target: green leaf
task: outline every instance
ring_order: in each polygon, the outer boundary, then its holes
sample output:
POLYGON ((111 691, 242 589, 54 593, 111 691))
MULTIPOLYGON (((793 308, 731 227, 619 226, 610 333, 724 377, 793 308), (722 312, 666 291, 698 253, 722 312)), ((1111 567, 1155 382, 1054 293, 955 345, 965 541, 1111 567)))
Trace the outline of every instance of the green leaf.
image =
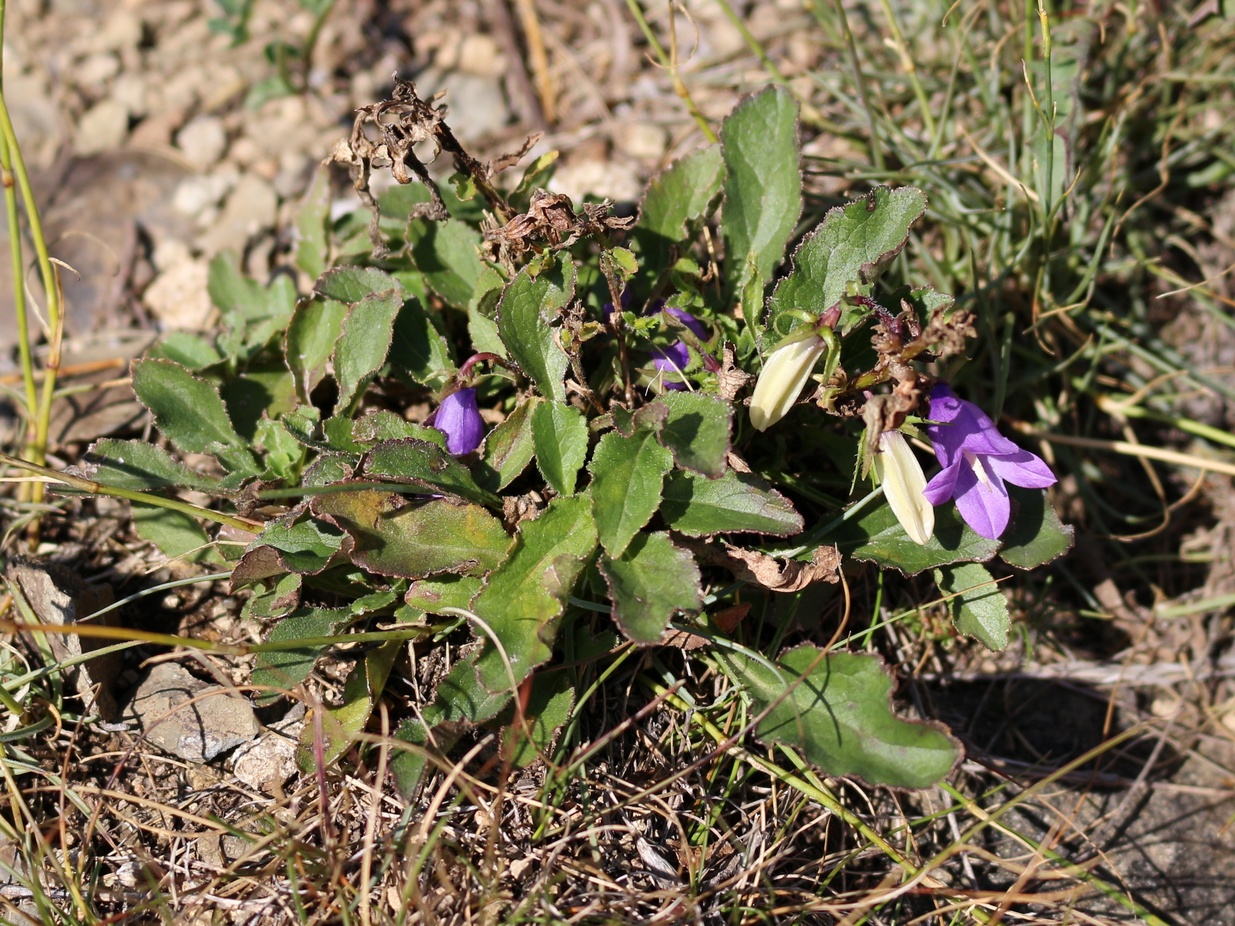
MULTIPOLYGON (((839 302, 850 291, 869 296, 876 279, 907 243, 910 228, 926 209, 926 198, 920 190, 909 186, 894 190, 880 187, 864 198, 830 210, 820 225, 803 240, 795 252, 793 269, 776 288, 770 300, 768 326, 779 338, 801 322, 790 316, 781 321, 786 312, 797 310, 820 314, 839 302)), ((843 334, 857 325, 870 313, 869 307, 845 305, 837 328, 843 334)))
POLYGON ((805 523, 790 501, 757 476, 730 470, 717 479, 708 479, 683 471, 675 471, 666 479, 661 514, 669 528, 689 536, 706 536, 718 533, 752 532, 776 536, 790 536, 801 532, 805 523))
POLYGON ((370 450, 363 463, 363 473, 372 476, 377 476, 421 486, 433 491, 441 490, 478 503, 501 507, 501 499, 478 486, 467 467, 437 444, 417 439, 402 439, 382 442, 370 450))
POLYGON ((959 745, 945 732, 928 724, 903 721, 892 713, 888 704, 893 681, 876 656, 842 653, 827 654, 809 644, 785 652, 776 666, 734 652, 717 655, 748 693, 755 713, 762 716, 754 732, 765 743, 778 743, 800 749, 806 759, 830 776, 855 776, 867 783, 918 789, 931 786, 947 775, 960 757, 959 745))
POLYGON ((550 257, 542 271, 533 277, 529 267, 524 267, 506 287, 497 310, 497 329, 508 354, 537 385, 543 394, 561 403, 566 401, 564 377, 569 365, 568 358, 557 342, 556 331, 551 327, 575 293, 575 267, 568 254, 564 253, 556 257, 550 257))
POLYGON ((443 609, 467 609, 482 586, 482 579, 474 576, 445 575, 437 577, 417 580, 408 589, 404 601, 410 607, 429 614, 441 614, 443 609))
POLYGON ((576 408, 550 401, 538 404, 532 414, 533 445, 538 468, 548 484, 560 495, 574 495, 578 472, 585 462, 588 446, 588 429, 586 417, 576 408))
POLYGON ((439 683, 434 700, 423 712, 425 726, 431 727, 460 722, 480 723, 497 716, 509 702, 512 693, 508 690, 491 691, 483 685, 478 672, 478 665, 470 659, 460 659, 439 683))
POLYGON ((634 231, 634 238, 638 242, 646 267, 653 276, 669 267, 673 246, 685 241, 691 233, 690 226, 712 210, 720 194, 724 168, 720 146, 711 145, 676 160, 649 183, 641 205, 639 219, 634 231))
POLYGON ((856 559, 873 562, 884 568, 894 568, 906 575, 913 575, 926 570, 959 562, 985 562, 998 552, 999 542, 981 537, 965 524, 952 505, 936 507, 935 531, 927 544, 920 545, 910 540, 889 506, 884 502, 859 518, 845 521, 827 541, 838 543, 842 552, 856 559))
POLYGON ((344 533, 334 525, 304 517, 295 511, 269 523, 258 537, 251 542, 233 570, 231 584, 234 589, 268 577, 291 573, 310 575, 319 573, 329 565, 342 545, 344 533))
POLYGON ((753 272, 768 280, 783 257, 801 211, 801 183, 797 129, 798 107, 791 93, 781 87, 772 87, 742 102, 724 121, 720 135, 725 169, 722 232, 725 243, 727 282, 731 293, 740 293, 753 272))
POLYGON ((295 257, 295 265, 311 279, 316 279, 327 267, 329 260, 329 235, 332 192, 329 167, 320 164, 314 172, 309 188, 302 200, 295 219, 297 234, 295 257))
POLYGON ((371 294, 353 305, 343 323, 341 334, 333 354, 334 372, 340 390, 335 414, 343 413, 351 408, 369 382, 384 364, 392 341, 395 321, 403 306, 403 289, 399 288, 371 294))
POLYGON ((1069 525, 1063 525, 1052 507, 1047 504, 1046 492, 1009 486, 1010 494, 1016 505, 1014 518, 1011 528, 1004 536, 1000 556, 1008 564, 1018 568, 1028 570, 1055 560, 1069 550, 1073 544, 1074 528, 1069 525))
POLYGON ((449 345, 434 325, 429 315, 419 300, 412 298, 405 301, 395 321, 389 356, 393 367, 405 371, 417 383, 436 389, 442 387, 456 370, 449 345))
POLYGON ((672 451, 677 466, 695 471, 710 477, 719 477, 725 472, 727 455, 730 450, 733 408, 727 401, 698 393, 670 392, 656 400, 668 408, 669 412, 660 434, 661 443, 672 451))
MULTIPOLYGON (((322 708, 322 732, 324 739, 324 765, 330 765, 350 747, 364 730, 384 690, 394 663, 402 653, 405 641, 391 640, 367 651, 364 658, 354 666, 345 682, 342 702, 339 706, 322 708)), ((305 724, 297 763, 303 771, 317 769, 316 734, 312 724, 305 724)))
POLYGON ((413 221, 411 227, 413 239, 409 253, 413 263, 423 276, 428 287, 450 306, 465 311, 473 297, 478 281, 486 267, 478 254, 482 239, 479 233, 466 223, 452 218, 443 222, 413 221))
POLYGON ((551 657, 557 625, 575 582, 596 548, 597 538, 590 497, 585 494, 556 498, 536 520, 522 523, 512 554, 490 576, 486 585, 474 601, 472 610, 499 640, 506 659, 490 641, 476 663, 484 685, 490 691, 509 690, 523 680, 533 668, 551 657))
POLYGON ((348 313, 348 305, 335 299, 315 298, 300 302, 294 311, 284 339, 284 351, 287 364, 293 376, 301 402, 309 403, 314 388, 327 376, 330 361, 340 337, 344 320, 348 313))
POLYGON ((351 429, 351 439, 358 444, 375 444, 391 440, 412 439, 427 441, 445 449, 445 435, 435 428, 407 421, 400 416, 386 409, 379 409, 364 415, 353 422, 351 429))
POLYGON ((600 543, 611 557, 620 557, 637 532, 650 520, 660 506, 665 475, 673 468, 672 453, 658 443, 656 433, 651 430, 638 430, 628 438, 616 432, 607 433, 598 443, 589 468, 592 478, 590 491, 600 543))
POLYGON ((194 372, 201 371, 222 361, 223 357, 212 341, 199 334, 183 331, 172 331, 163 336, 147 353, 146 357, 171 360, 194 372))
POLYGON ((394 277, 384 271, 375 268, 361 267, 342 267, 327 272, 320 277, 315 286, 315 291, 323 297, 351 305, 359 302, 372 294, 387 292, 394 290, 402 294, 402 286, 394 277))
POLYGON ((527 727, 513 722, 504 733, 503 741, 514 767, 525 767, 538 759, 549 759, 561 729, 570 718, 576 700, 576 685, 571 673, 563 670, 548 670, 536 674, 533 678, 525 712, 527 727))
POLYGON ((281 422, 263 418, 258 423, 255 441, 265 461, 267 469, 262 478, 269 480, 297 480, 305 459, 305 449, 286 428, 281 422))
POLYGON ((232 471, 253 474, 259 470, 258 464, 233 426, 220 395, 212 384, 196 377, 183 367, 169 360, 137 360, 133 365, 132 386, 138 398, 154 415, 156 425, 180 450, 190 453, 210 453, 219 456, 232 471))
POLYGON ((613 604, 613 616, 627 637, 636 643, 651 644, 658 642, 674 612, 695 610, 701 607, 701 576, 693 556, 688 552, 675 547, 664 532, 650 534, 640 533, 632 541, 620 558, 602 557, 599 568, 608 585, 613 604))
POLYGON ((257 695, 258 703, 270 703, 305 680, 312 671, 319 657, 329 644, 321 642, 308 642, 300 646, 290 645, 283 649, 283 644, 295 644, 299 641, 313 641, 333 636, 353 618, 348 611, 342 610, 301 607, 279 621, 268 637, 266 643, 281 645, 276 648, 258 650, 251 676, 251 684, 259 688, 271 688, 276 690, 257 695))
POLYGON ((222 354, 244 362, 252 358, 277 335, 285 330, 297 300, 295 286, 287 275, 276 276, 267 286, 244 276, 240 269, 237 254, 228 250, 211 261, 208 273, 208 289, 213 301, 220 309, 223 332, 217 341, 222 354))
POLYGON ((534 441, 532 429, 532 417, 537 406, 544 400, 536 396, 530 396, 519 403, 507 418, 487 435, 484 446, 483 475, 478 478, 485 489, 499 491, 505 488, 523 472, 534 456, 534 441))
POLYGON ((948 601, 955 627, 960 632, 976 638, 991 650, 1001 651, 1007 647, 1010 624, 1010 618, 1007 600, 987 569, 978 563, 964 563, 934 570, 936 582, 942 592, 957 596, 948 601))
POLYGON ((91 445, 87 452, 86 461, 91 467, 91 478, 107 486, 137 490, 148 490, 174 487, 196 489, 202 491, 219 491, 219 479, 202 474, 177 461, 163 448, 145 441, 132 440, 102 439, 91 445))
POLYGON ((312 503, 314 513, 328 518, 349 534, 353 541, 349 554, 353 562, 367 571, 382 575, 418 578, 444 573, 481 575, 493 569, 503 558, 511 542, 500 521, 481 506, 444 498, 412 500, 384 491, 359 489, 351 492, 341 492, 315 496, 312 503))
POLYGON ((150 505, 134 502, 131 506, 131 514, 136 532, 142 539, 154 544, 168 559, 182 559, 188 562, 199 562, 213 554, 208 535, 200 523, 188 514, 150 505))
POLYGON ((277 418, 295 408, 297 403, 293 376, 282 362, 268 363, 259 363, 249 365, 245 373, 229 380, 222 385, 220 392, 236 430, 248 443, 256 437, 258 422, 264 417, 277 418))

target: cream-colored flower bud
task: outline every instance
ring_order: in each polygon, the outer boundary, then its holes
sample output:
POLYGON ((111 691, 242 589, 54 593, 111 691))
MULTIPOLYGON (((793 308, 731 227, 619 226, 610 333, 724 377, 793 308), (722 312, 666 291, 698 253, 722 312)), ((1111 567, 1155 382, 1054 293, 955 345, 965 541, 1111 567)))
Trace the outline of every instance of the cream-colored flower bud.
POLYGON ((804 339, 783 343, 769 354, 757 381, 749 407, 750 421, 757 430, 764 431, 786 415, 797 399, 826 346, 825 340, 816 334, 804 339))
POLYGON ((924 495, 926 480, 920 463, 900 431, 884 431, 879 438, 880 452, 875 455, 874 464, 877 476, 884 489, 885 496, 893 512, 911 540, 920 545, 926 544, 932 535, 935 521, 934 508, 924 495))

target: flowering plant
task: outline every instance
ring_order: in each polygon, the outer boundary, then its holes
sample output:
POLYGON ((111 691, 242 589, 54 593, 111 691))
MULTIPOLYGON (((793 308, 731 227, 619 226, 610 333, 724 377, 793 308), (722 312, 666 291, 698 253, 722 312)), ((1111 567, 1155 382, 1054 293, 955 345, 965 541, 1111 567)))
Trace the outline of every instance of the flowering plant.
MULTIPOLYGON (((423 650, 447 641, 461 654, 397 731, 415 746, 445 749, 471 724, 504 724, 519 762, 549 748, 579 695, 586 672, 552 670, 616 659, 631 647, 672 646, 727 676, 749 702, 756 736, 793 747, 828 773, 911 787, 929 786, 955 765, 959 747, 942 729, 899 719, 887 704, 891 681, 877 655, 832 651, 808 639, 782 653, 759 629, 781 596, 839 597, 842 563, 933 574, 952 603, 956 629, 995 647, 1006 642, 1010 615, 982 561, 1032 568, 1065 550, 1070 537, 1045 505, 1023 505, 1016 521, 1006 483, 1039 490, 1053 480, 1042 461, 998 435, 989 419, 934 381, 934 373, 961 357, 974 332, 969 314, 932 288, 880 282, 927 207, 920 190, 877 188, 826 213, 786 261, 803 205, 795 102, 779 88, 751 97, 725 121, 720 142, 685 156, 651 181, 636 219, 614 217, 608 202, 577 205, 546 187, 554 158, 540 158, 504 193, 493 166, 465 154, 444 113, 400 81, 392 98, 361 111, 352 138, 336 152, 368 210, 332 223, 325 181, 312 191, 299 219, 298 267, 314 285, 298 296, 283 276, 267 287, 241 277, 231 260, 213 264, 211 286, 224 320, 218 339, 171 336, 133 367, 133 387, 174 449, 217 461, 213 471, 195 474, 164 450, 138 442, 100 441, 93 449, 94 479, 158 493, 177 487, 212 493, 241 509, 215 538, 178 510, 142 520, 140 528, 170 554, 226 560, 234 587, 254 589, 245 612, 273 624, 270 648, 259 654, 252 682, 274 693, 298 686, 350 627, 398 628, 354 666, 325 743, 305 743, 316 757, 337 758, 365 725, 409 641, 423 650), (416 155, 423 140, 454 157, 455 183, 440 188, 416 155), (944 469, 928 483, 906 434, 925 433, 944 469), (853 497, 854 475, 873 469, 882 493, 853 497), (398 184, 379 196, 369 189, 370 173, 388 167, 398 184), (718 263, 697 233, 712 225, 724 246, 718 263), (942 503, 954 497, 966 524, 942 503)), ((411 788, 426 765, 424 747, 395 758, 398 777, 411 788)))

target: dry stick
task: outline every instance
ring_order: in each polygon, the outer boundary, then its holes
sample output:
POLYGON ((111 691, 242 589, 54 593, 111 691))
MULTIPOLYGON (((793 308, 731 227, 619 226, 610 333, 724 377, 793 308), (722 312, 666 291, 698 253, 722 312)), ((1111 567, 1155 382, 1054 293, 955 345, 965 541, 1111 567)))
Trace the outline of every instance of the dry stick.
POLYGON ((556 117, 555 108, 556 90, 550 68, 540 23, 535 7, 534 0, 516 0, 516 4, 532 64, 534 79, 544 119, 547 123, 553 123, 556 117))

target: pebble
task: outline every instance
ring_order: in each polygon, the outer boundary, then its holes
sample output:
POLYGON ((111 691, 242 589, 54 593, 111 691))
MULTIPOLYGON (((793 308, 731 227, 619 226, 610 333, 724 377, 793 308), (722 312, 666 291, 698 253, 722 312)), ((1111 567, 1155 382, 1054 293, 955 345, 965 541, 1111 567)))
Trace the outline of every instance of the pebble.
POLYGON ((270 183, 253 173, 244 173, 229 195, 218 219, 199 241, 200 247, 210 256, 225 250, 243 251, 250 238, 263 230, 272 226, 277 216, 278 197, 270 183))
POLYGON ((197 219, 200 227, 203 223, 200 221, 208 214, 213 215, 215 209, 236 183, 238 178, 225 172, 220 171, 212 174, 188 177, 178 185, 173 195, 172 203, 174 210, 180 214, 197 219))
POLYGON ((615 142, 622 152, 628 156, 642 161, 654 163, 659 162, 664 156, 668 139, 665 130, 659 126, 648 122, 633 122, 622 125, 620 137, 615 138, 615 142))
POLYGON ((208 264, 204 261, 186 259, 169 265, 158 273, 142 295, 143 305, 165 330, 180 330, 199 331, 204 330, 213 314, 213 305, 207 289, 208 275, 208 264))
POLYGON ((118 148, 123 144, 128 132, 129 113, 121 103, 110 97, 102 100, 83 114, 77 124, 74 142, 74 148, 77 154, 84 156, 96 154, 118 148))
POLYGON ((550 183, 551 188, 570 197, 577 209, 583 202, 586 194, 619 202, 633 202, 638 200, 642 193, 642 185, 636 171, 631 165, 616 161, 582 159, 562 165, 554 175, 550 183))
POLYGON ((227 147, 227 135, 223 122, 219 117, 211 115, 198 115, 187 122, 176 134, 176 143, 190 163, 199 170, 207 170, 222 159, 227 147))
POLYGON ((97 88, 118 74, 122 65, 116 54, 109 52, 91 54, 83 60, 75 67, 74 80, 80 85, 97 88))
POLYGON ((263 731, 257 739, 240 747, 233 756, 233 771, 237 780, 251 788, 273 795, 281 793, 283 783, 296 772, 296 755, 300 736, 304 726, 304 711, 301 707, 292 711, 288 718, 263 731))
POLYGON ((244 698, 222 686, 198 679, 178 663, 166 662, 155 666, 138 688, 125 712, 126 718, 136 722, 147 742, 170 754, 192 762, 208 762, 252 739, 260 733, 260 725, 250 703, 244 698))

